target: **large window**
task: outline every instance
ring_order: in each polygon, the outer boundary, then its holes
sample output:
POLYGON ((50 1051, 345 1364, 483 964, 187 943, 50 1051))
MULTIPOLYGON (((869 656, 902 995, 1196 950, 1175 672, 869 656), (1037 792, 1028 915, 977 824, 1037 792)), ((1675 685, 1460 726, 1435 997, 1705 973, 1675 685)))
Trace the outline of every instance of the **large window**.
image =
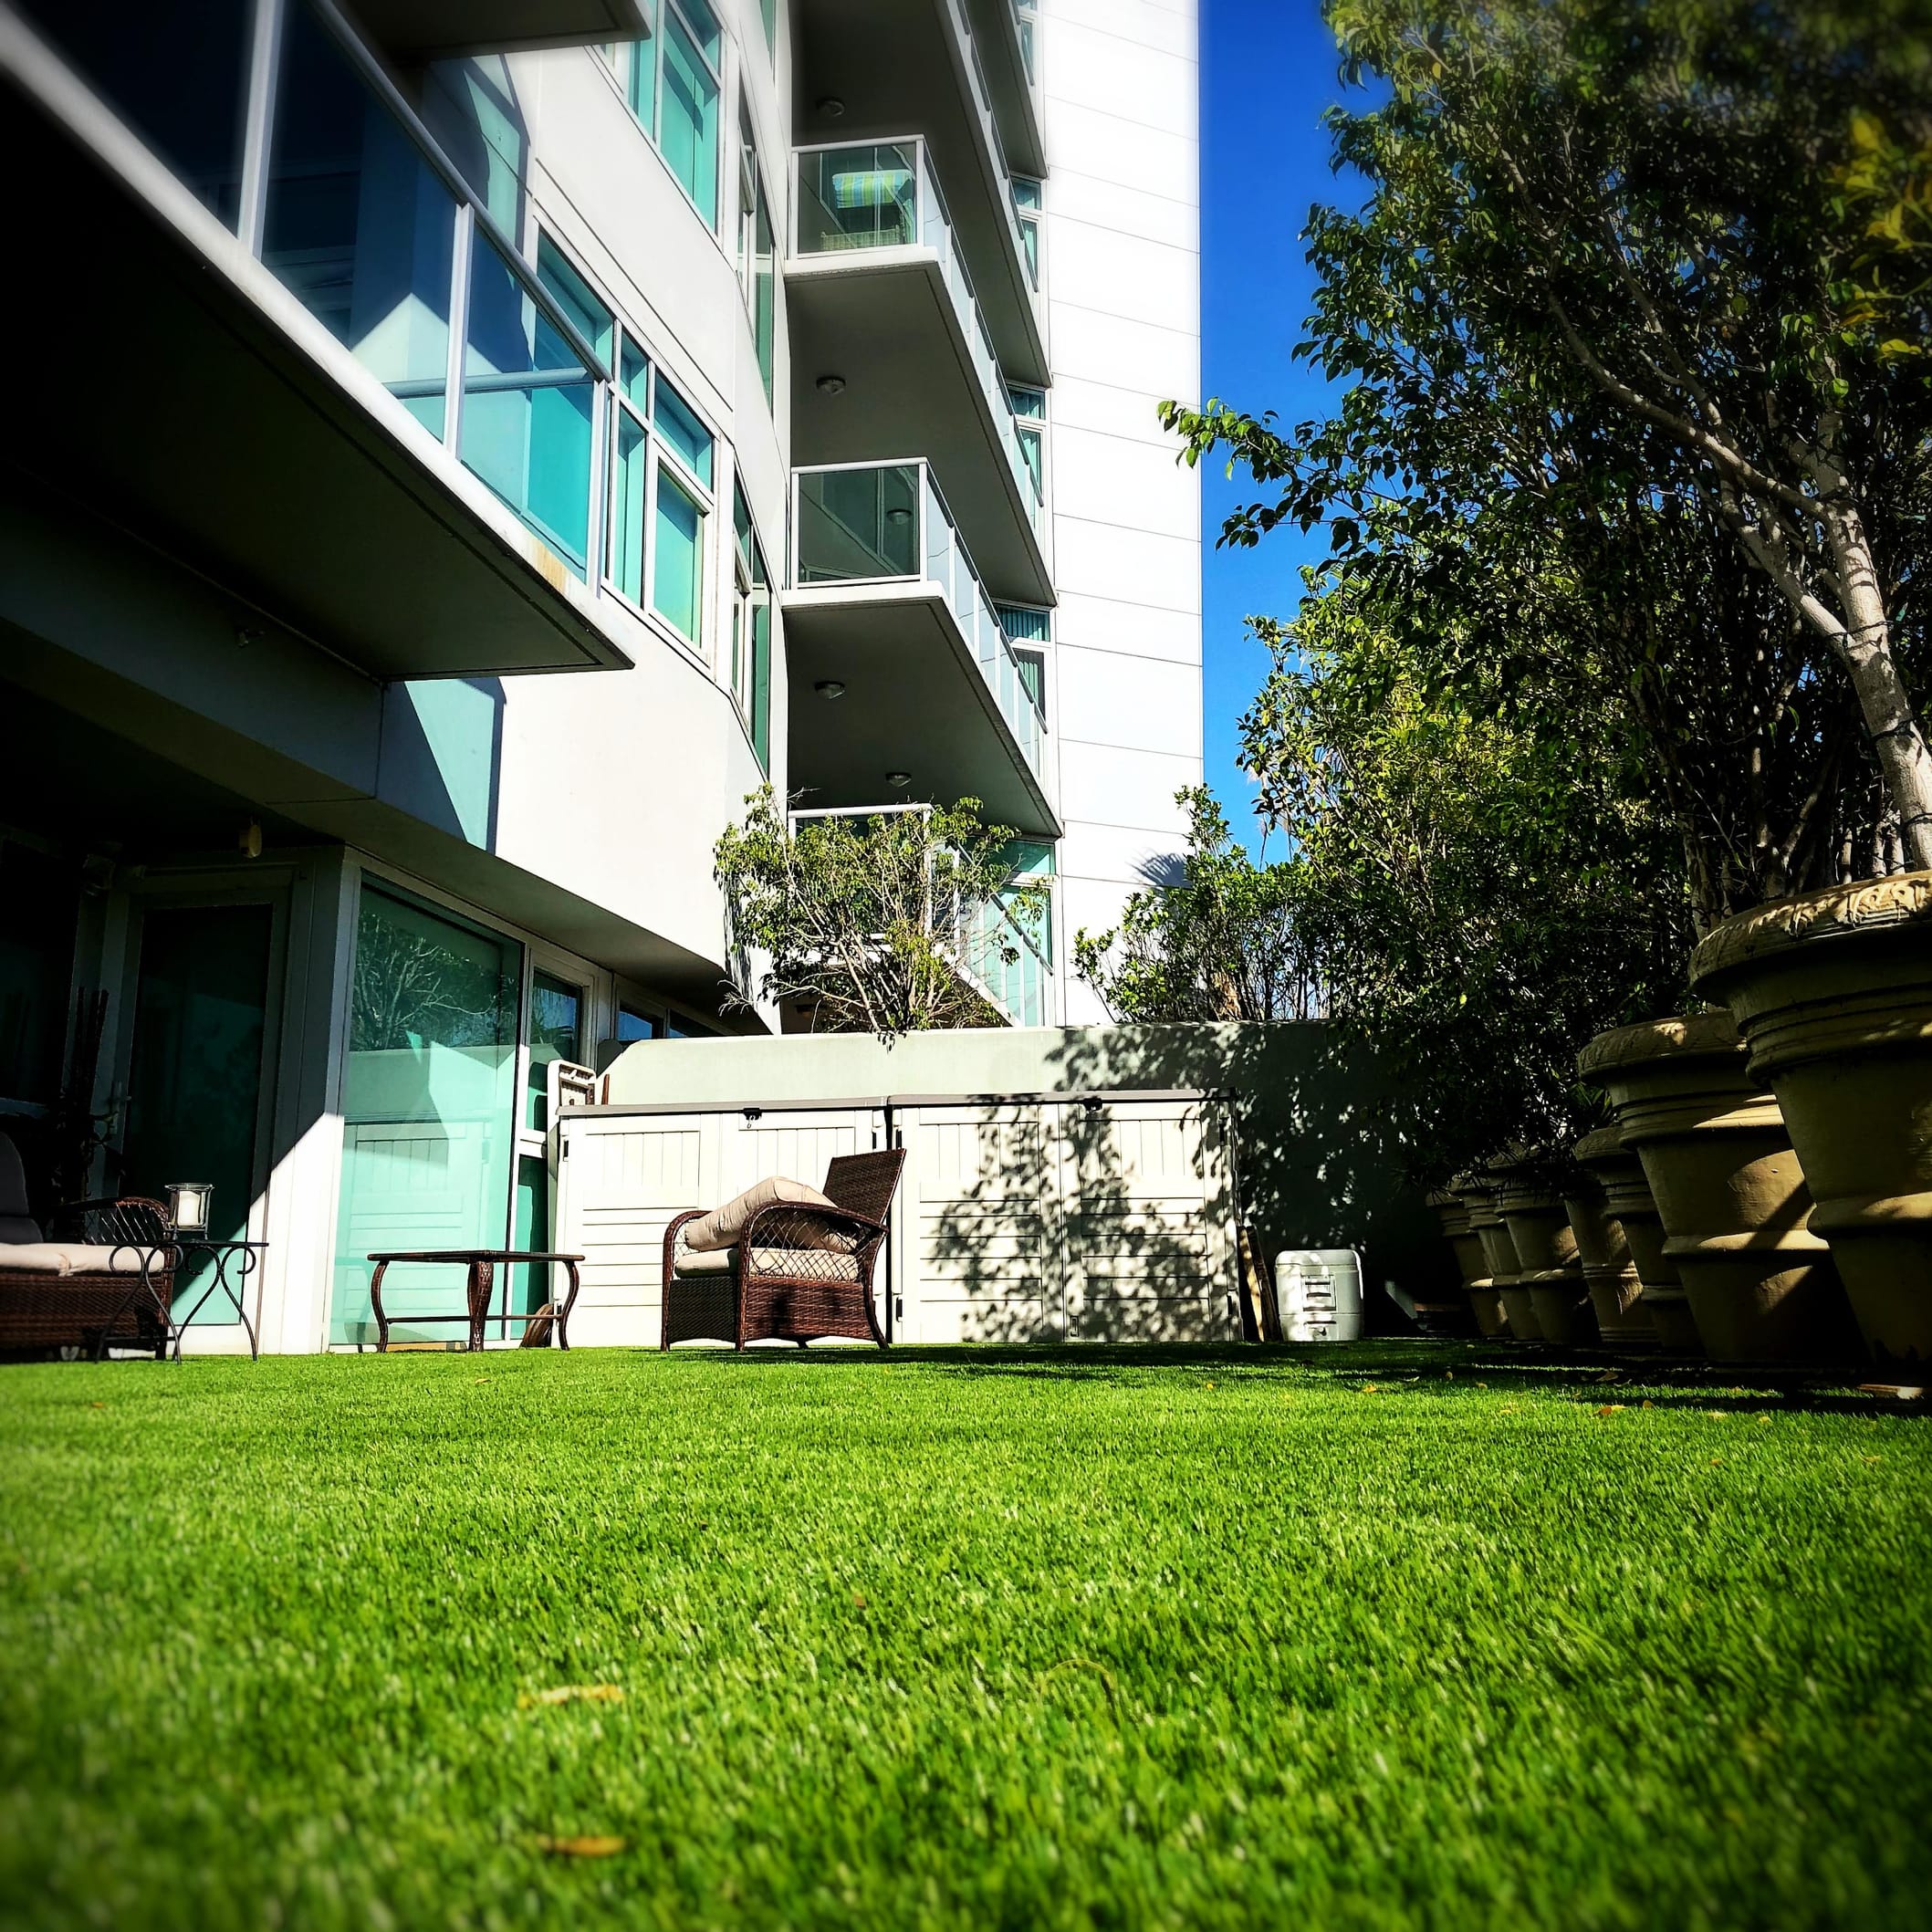
POLYGON ((1010 385, 1008 392, 1021 454, 1026 464, 1036 498, 1044 501, 1044 426, 1046 415, 1046 392, 1037 388, 1010 385))
POLYGON ((659 147, 669 168, 708 225, 715 229, 718 218, 723 34, 718 20, 704 0, 646 0, 646 16, 653 27, 650 38, 608 47, 604 54, 621 81, 633 113, 659 147))
POLYGON ((761 766, 769 776, 769 755, 771 586, 766 562, 742 489, 734 486, 735 591, 733 610, 731 687, 761 766))
POLYGON ((607 516, 603 564, 606 583, 640 611, 653 611, 695 649, 705 647, 705 562, 715 465, 715 437, 693 408, 655 367, 612 310, 546 235, 538 245, 538 276, 544 288, 616 375, 609 389, 607 516))
POLYGON ((1010 185, 1022 248, 1030 283, 1036 291, 1039 286, 1039 230, 1043 194, 1042 183, 1034 178, 1012 177, 1010 185))
POLYGON ((757 153, 755 134, 747 109, 741 103, 737 257, 739 276, 752 325, 758 364, 768 405, 773 401, 775 371, 775 268, 773 230, 769 197, 757 153))

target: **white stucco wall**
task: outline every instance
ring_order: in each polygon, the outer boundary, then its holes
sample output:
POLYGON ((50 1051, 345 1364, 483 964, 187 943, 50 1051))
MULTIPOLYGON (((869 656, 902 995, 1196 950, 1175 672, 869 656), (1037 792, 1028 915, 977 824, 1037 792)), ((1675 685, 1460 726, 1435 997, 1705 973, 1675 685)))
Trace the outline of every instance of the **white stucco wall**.
POLYGON ((1098 1005, 1067 970, 1072 935, 1111 925, 1123 900, 1184 844, 1174 792, 1202 778, 1201 508, 1198 474, 1179 465, 1154 413, 1162 399, 1198 400, 1200 363, 1198 19, 1196 0, 1040 0, 1040 76, 1049 167, 1043 240, 1050 330, 1050 455, 1057 590, 1054 715, 1065 840, 1060 849, 1060 966, 1069 1021, 1100 1018, 1098 1005))

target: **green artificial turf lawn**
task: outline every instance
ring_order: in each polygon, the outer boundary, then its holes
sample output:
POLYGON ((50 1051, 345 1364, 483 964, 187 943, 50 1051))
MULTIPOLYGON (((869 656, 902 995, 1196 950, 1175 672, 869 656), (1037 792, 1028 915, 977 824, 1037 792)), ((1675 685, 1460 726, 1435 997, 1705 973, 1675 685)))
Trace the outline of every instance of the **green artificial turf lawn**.
POLYGON ((1384 1344, 1352 1350, 765 1354, 502 1353, 4 1368, 0 1384, 0 1923, 53 1927, 508 1927, 573 1918, 630 1926, 1910 1926, 1932 1920, 1932 1461, 1925 1420, 1848 1394, 1786 1396, 1724 1377, 1615 1384, 1471 1348, 1384 1344), (621 1838, 606 1858, 545 1850, 544 1839, 621 1838), (621 1699, 527 1702, 562 1686, 614 1687, 621 1699))

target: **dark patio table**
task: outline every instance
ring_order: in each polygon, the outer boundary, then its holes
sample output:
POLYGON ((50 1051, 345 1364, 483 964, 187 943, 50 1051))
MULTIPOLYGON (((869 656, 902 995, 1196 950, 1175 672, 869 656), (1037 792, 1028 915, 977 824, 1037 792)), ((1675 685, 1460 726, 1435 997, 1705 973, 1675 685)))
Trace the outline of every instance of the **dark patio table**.
POLYGON ((372 1309, 379 1329, 378 1352, 388 1351, 391 1319, 382 1308, 381 1285, 387 1268, 392 1264, 463 1266, 466 1270, 466 1311, 460 1314, 413 1314, 392 1318, 410 1326, 462 1321, 468 1323, 468 1351, 482 1351, 497 1266, 504 1265, 505 1307, 498 1320, 505 1323, 537 1318, 513 1315, 508 1307, 509 1283, 508 1267, 519 1264, 560 1263, 567 1268, 570 1290, 562 1308, 551 1316, 559 1350, 568 1351, 567 1323, 580 1287, 579 1267, 585 1258, 581 1254, 487 1248, 371 1253, 367 1258, 376 1266, 371 1287, 372 1309))
POLYGON ((256 1270, 268 1244, 263 1241, 211 1241, 177 1236, 172 1244, 181 1258, 176 1265, 177 1279, 189 1257, 206 1255, 214 1260, 214 1273, 197 1287, 202 1290, 184 1315, 169 1315, 173 1328, 173 1356, 180 1361, 185 1329, 217 1290, 225 1295, 248 1337, 252 1359, 259 1360, 258 1338, 245 1305, 247 1280, 256 1270), (230 1279, 231 1266, 235 1279, 230 1279))

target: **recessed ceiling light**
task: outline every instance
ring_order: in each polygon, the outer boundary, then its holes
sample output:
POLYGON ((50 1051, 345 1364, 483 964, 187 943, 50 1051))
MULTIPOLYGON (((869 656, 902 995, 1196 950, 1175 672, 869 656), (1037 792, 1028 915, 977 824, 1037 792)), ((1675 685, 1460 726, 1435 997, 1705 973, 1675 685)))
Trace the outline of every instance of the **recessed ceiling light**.
POLYGON ((842 697, 846 694, 847 686, 843 682, 834 679, 826 679, 816 682, 813 688, 820 697, 829 701, 842 697))
POLYGON ((896 788, 904 788, 910 786, 912 779, 912 774, 903 771, 890 771, 885 775, 887 783, 896 788))
POLYGON ((823 97, 817 103, 817 111, 822 117, 834 120, 841 118, 845 111, 845 104, 841 99, 835 97, 823 97))
POLYGON ((845 378, 834 373, 827 373, 817 379, 816 386, 819 391, 829 395, 837 395, 842 393, 846 387, 845 378))
POLYGON ((902 526, 911 522, 912 513, 909 508, 902 506, 890 508, 886 513, 886 520, 893 525, 902 526))

